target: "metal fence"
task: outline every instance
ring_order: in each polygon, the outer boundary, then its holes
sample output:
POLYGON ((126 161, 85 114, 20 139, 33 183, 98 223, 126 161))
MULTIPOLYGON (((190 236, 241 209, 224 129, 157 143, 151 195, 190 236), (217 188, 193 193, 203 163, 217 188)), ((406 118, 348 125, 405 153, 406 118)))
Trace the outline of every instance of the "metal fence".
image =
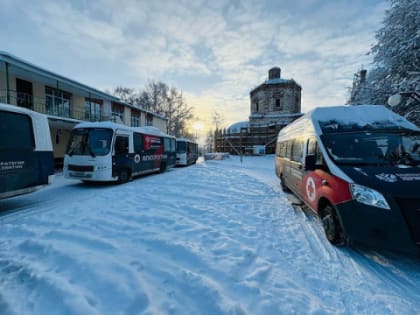
POLYGON ((79 110, 74 108, 71 103, 71 100, 68 100, 68 103, 63 102, 57 103, 47 102, 46 98, 33 97, 33 96, 27 93, 18 92, 13 90, 0 90, 0 102, 2 103, 16 105, 20 107, 24 107, 43 114, 85 121, 100 121, 113 120, 113 117, 109 115, 105 115, 102 111, 99 113, 93 113, 87 110, 79 110))

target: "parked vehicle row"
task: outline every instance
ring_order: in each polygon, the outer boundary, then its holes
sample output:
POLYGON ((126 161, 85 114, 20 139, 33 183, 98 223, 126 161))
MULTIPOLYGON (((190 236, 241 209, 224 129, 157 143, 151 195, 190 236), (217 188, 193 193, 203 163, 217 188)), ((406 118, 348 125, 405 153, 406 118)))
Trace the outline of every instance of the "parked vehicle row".
MULTIPOLYGON (((162 132, 154 127, 140 127, 134 128, 109 122, 84 122, 77 125, 73 128, 65 155, 63 171, 65 177, 87 181, 114 181, 123 183, 136 176, 156 172, 162 172, 177 165, 189 165, 195 163, 198 155, 197 144, 187 139, 179 139, 177 152, 177 145, 176 138, 162 132)), ((12 105, 0 104, 0 199, 29 193, 52 183, 54 175, 54 156, 47 116, 33 111, 12 105)))
POLYGON ((284 190, 290 190, 321 218, 326 236, 332 244, 341 245, 357 241, 376 246, 410 252, 420 252, 420 129, 400 116, 382 106, 354 106, 326 107, 314 109, 280 131, 278 137, 276 146, 275 171, 284 190))
POLYGON ((79 123, 72 131, 64 160, 63 172, 65 177, 79 179, 83 181, 116 181, 123 183, 136 176, 156 172, 162 172, 176 165, 176 138, 168 135, 153 127, 130 127, 110 122, 79 123))

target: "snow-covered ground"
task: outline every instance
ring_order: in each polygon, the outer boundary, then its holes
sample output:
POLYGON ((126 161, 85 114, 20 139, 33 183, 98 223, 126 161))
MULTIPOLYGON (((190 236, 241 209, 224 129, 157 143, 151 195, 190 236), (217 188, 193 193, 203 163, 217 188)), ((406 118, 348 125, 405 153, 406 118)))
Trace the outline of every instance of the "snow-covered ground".
POLYGON ((242 165, 237 157, 219 161, 202 161, 191 167, 172 169, 165 173, 143 177, 122 185, 86 185, 57 176, 53 185, 36 193, 0 201, 0 314, 239 314, 420 314, 420 261, 415 258, 363 248, 351 249, 333 247, 326 241, 318 218, 292 206, 287 195, 282 193, 273 169, 273 156, 244 157, 242 165))

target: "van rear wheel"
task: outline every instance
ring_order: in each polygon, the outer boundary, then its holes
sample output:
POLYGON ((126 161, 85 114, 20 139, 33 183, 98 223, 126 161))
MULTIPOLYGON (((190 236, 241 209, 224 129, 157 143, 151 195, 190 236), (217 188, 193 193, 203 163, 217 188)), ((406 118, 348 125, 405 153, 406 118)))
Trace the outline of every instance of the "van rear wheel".
POLYGON ((322 221, 325 234, 329 242, 334 245, 338 246, 342 246, 348 243, 337 215, 336 211, 332 205, 326 205, 322 212, 322 221))

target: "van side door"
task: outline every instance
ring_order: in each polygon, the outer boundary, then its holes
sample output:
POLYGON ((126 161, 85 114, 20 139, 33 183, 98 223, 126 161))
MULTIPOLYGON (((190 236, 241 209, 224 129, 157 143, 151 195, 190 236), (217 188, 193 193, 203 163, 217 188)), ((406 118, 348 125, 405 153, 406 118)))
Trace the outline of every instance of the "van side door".
POLYGON ((302 193, 298 189, 298 184, 301 182, 304 175, 303 158, 304 143, 302 138, 297 138, 293 140, 291 151, 289 167, 288 181, 291 189, 300 194, 302 193))

